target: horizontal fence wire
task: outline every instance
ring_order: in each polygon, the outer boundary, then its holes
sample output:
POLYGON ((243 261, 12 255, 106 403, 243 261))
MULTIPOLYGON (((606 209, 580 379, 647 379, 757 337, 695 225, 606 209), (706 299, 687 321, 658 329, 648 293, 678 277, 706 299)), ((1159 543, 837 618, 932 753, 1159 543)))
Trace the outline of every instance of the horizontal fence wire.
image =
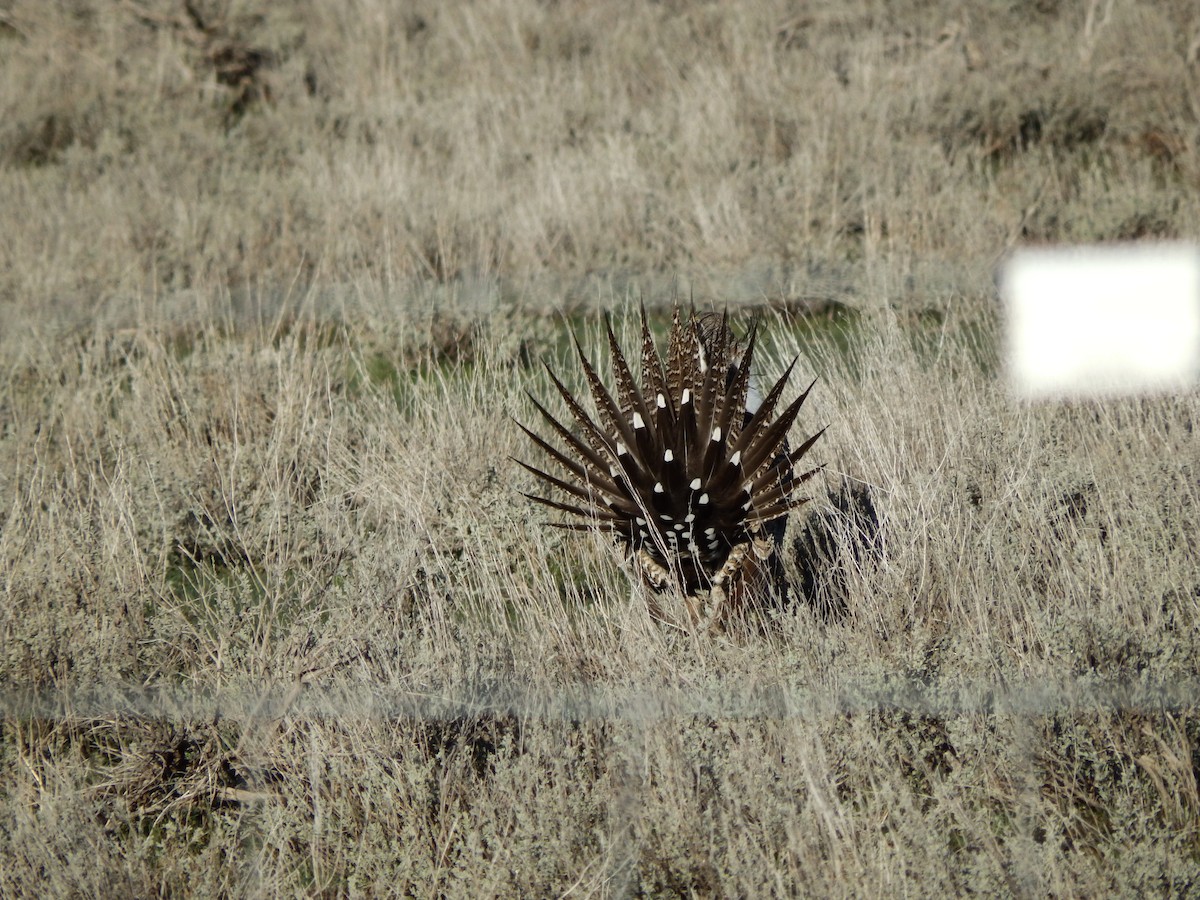
MULTIPOLYGON (((1010 682, 896 680, 828 686, 786 684, 747 677, 727 676, 685 685, 582 684, 547 686, 498 679, 415 690, 374 684, 246 684, 205 691, 179 685, 130 685, 61 690, 0 689, 0 716, 5 720, 56 720, 65 724, 134 719, 183 723, 235 721, 251 732, 281 720, 336 723, 440 721, 452 725, 465 719, 508 716, 547 723, 625 722, 629 735, 599 749, 624 776, 615 781, 612 822, 628 823, 646 815, 642 797, 654 774, 646 762, 642 740, 654 729, 682 719, 736 719, 799 725, 854 714, 893 713, 946 718, 965 716, 1016 716, 1012 737, 1029 770, 1016 770, 1013 783, 1019 794, 1014 824, 1033 837, 1042 782, 1033 734, 1037 718, 1136 712, 1151 715, 1200 713, 1200 678, 1161 681, 1088 678, 1033 678, 1010 682)), ((216 795, 240 806, 243 828, 277 829, 271 812, 290 803, 271 776, 271 759, 251 741, 237 749, 244 785, 216 788, 216 795)), ((608 855, 601 875, 612 896, 633 895, 643 840, 631 841, 628 829, 617 829, 610 840, 625 851, 608 855)), ((264 867, 252 866, 243 887, 252 894, 273 892, 264 867)), ((1034 872, 1014 871, 1024 893, 1035 893, 1040 883, 1034 872)), ((320 772, 320 749, 314 741, 311 752, 313 771, 320 772)))
POLYGON ((788 719, 813 719, 876 711, 892 711, 931 716, 1002 715, 1049 716, 1101 711, 1179 712, 1200 711, 1200 678, 1160 682, 1090 678, 1024 680, 1017 682, 927 682, 904 680, 822 687, 805 687, 730 677, 686 686, 575 685, 547 687, 501 682, 412 690, 366 684, 333 686, 303 683, 200 690, 178 686, 105 686, 59 690, 0 689, 0 715, 8 719, 99 719, 124 716, 170 721, 306 719, 319 720, 454 720, 488 715, 547 720, 619 720, 650 722, 681 717, 788 719))

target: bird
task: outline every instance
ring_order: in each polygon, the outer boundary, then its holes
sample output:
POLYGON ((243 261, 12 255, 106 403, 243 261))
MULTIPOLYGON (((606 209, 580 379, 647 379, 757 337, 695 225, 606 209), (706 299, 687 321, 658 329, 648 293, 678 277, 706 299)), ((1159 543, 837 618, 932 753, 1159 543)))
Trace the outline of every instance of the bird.
POLYGON ((763 395, 752 370, 759 321, 753 321, 743 349, 730 328, 728 313, 697 315, 693 306, 686 314, 675 304, 664 358, 655 343, 643 304, 641 311, 640 385, 606 315, 605 326, 615 391, 605 384, 575 335, 571 336, 596 414, 591 414, 548 365, 544 367, 575 428, 569 427, 527 390, 527 396, 552 434, 543 436, 520 422, 515 423, 554 466, 544 468, 515 458, 544 487, 556 488, 565 498, 522 492, 529 500, 571 517, 552 525, 571 530, 597 529, 614 536, 654 594, 672 592, 683 598, 687 625, 720 628, 733 616, 785 591, 781 554, 788 513, 809 500, 796 492, 823 467, 798 473, 796 468, 826 429, 816 432, 792 449, 787 436, 816 380, 775 415, 798 357, 763 395))

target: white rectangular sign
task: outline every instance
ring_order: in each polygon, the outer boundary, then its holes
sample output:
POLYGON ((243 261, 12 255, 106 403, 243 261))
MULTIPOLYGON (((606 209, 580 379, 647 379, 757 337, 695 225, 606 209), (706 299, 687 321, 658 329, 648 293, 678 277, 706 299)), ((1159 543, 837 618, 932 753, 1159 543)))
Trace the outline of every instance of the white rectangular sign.
POLYGON ((1008 363, 1011 382, 1017 394, 1033 399, 1124 395, 1185 389, 1200 380, 1200 247, 1183 244, 1139 244, 1085 247, 1020 249, 1009 259, 1002 273, 1001 290, 1008 314, 1008 363))

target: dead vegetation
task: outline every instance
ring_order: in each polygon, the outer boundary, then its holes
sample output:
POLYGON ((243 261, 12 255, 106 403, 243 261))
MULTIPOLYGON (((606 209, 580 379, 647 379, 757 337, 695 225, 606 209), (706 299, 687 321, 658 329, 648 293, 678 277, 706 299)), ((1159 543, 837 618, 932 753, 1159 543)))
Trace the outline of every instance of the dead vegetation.
POLYGON ((1187 895, 1200 862, 1200 718, 1187 694, 1200 662, 1200 460, 1196 452, 1197 395, 1027 408, 1008 398, 997 365, 993 263, 1016 242, 1200 236, 1198 17, 1193 3, 1015 3, 962 13, 960 4, 652 4, 626 9, 594 4, 296 4, 63 1, 0 8, 0 680, 0 894, 831 895, 897 894, 1187 895), (829 479, 788 533, 788 573, 803 600, 756 631, 703 641, 652 622, 636 582, 604 539, 551 532, 517 492, 533 485, 507 458, 525 449, 507 417, 531 418, 523 390, 554 397, 537 360, 563 361, 568 323, 603 354, 593 308, 613 305, 628 345, 639 295, 653 307, 677 294, 764 312, 764 375, 800 354, 797 384, 820 377, 796 433, 822 428, 829 479))

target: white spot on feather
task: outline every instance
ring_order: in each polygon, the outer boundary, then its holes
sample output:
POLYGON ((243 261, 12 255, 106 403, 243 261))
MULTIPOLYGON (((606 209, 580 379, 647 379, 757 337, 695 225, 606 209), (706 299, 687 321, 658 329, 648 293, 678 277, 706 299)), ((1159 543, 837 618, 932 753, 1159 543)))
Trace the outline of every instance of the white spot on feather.
POLYGON ((661 392, 656 395, 656 404, 658 408, 666 409, 666 403, 664 395, 661 392))
POLYGON ((704 505, 708 504, 709 500, 709 495, 707 492, 702 494, 698 500, 698 504, 704 505))
POLYGON ((674 455, 671 449, 665 450, 663 458, 665 462, 670 462, 674 459, 674 455))
POLYGON ((658 493, 660 494, 664 492, 663 486, 662 486, 661 482, 656 482, 653 489, 654 493, 658 493))
POLYGON ((701 486, 701 482, 698 477, 693 479, 690 485, 691 490, 699 490, 701 486))
POLYGON ((720 427, 716 427, 712 432, 711 439, 714 442, 720 442, 722 435, 722 431, 720 427))
POLYGON ((690 389, 686 388, 683 391, 681 399, 681 405, 685 405, 689 403, 691 398, 691 393, 690 389))
POLYGON ((730 463, 735 466, 740 465, 741 457, 741 451, 739 450, 733 454, 733 455, 730 459, 730 463))
POLYGON ((634 429, 641 429, 645 427, 645 424, 639 412, 634 412, 632 421, 634 429))

